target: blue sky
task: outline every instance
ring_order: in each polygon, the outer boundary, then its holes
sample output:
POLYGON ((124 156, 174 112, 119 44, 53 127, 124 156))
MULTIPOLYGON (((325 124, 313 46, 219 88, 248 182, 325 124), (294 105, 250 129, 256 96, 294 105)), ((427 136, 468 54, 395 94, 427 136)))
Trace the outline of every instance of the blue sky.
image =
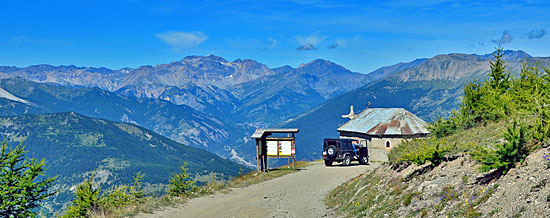
POLYGON ((154 65, 179 60, 188 55, 218 55, 231 61, 237 59, 253 59, 272 67, 290 65, 294 67, 318 58, 331 60, 353 71, 367 73, 384 66, 445 53, 472 53, 483 54, 492 52, 499 42, 506 49, 523 50, 534 56, 550 56, 550 21, 549 17, 550 3, 535 0, 517 1, 462 1, 440 0, 417 1, 405 0, 367 1, 275 0, 271 1, 221 0, 204 1, 140 0, 74 0, 70 1, 0 0, 0 65, 25 66, 40 64, 88 66, 102 66, 115 69, 145 65, 154 65))

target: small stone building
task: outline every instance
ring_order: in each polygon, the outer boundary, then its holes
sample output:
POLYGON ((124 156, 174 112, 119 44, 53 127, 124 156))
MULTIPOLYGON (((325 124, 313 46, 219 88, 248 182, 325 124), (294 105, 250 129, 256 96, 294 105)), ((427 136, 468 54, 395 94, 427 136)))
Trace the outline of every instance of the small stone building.
POLYGON ((427 123, 410 112, 402 108, 368 108, 358 115, 353 114, 353 105, 350 114, 342 116, 352 119, 337 129, 340 134, 340 138, 345 138, 357 140, 360 144, 365 145, 369 148, 369 152, 370 160, 381 161, 386 161, 389 150, 399 145, 403 139, 419 138, 428 136, 431 133, 426 129, 427 123))

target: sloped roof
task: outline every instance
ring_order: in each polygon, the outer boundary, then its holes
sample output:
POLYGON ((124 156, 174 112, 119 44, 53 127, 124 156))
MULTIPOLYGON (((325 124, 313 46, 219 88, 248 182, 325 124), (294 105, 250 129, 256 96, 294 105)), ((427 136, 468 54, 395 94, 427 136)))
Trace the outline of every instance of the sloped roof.
POLYGON ((360 133, 364 134, 381 136, 386 135, 407 135, 409 136, 414 135, 427 134, 431 133, 426 129, 427 123, 410 112, 402 108, 368 108, 356 117, 338 128, 338 131, 342 131, 360 133))
POLYGON ((257 138, 261 138, 265 133, 298 133, 299 131, 299 129, 295 128, 282 128, 278 129, 256 129, 256 130, 251 137, 253 139, 257 138))

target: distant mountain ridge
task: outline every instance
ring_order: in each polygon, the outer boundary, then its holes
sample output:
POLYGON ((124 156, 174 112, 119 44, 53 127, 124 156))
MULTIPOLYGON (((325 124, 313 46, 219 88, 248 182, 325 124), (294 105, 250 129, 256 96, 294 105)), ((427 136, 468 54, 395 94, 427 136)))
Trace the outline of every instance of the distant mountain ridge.
POLYGON ((426 58, 420 58, 422 59, 417 59, 410 62, 403 63, 403 62, 396 64, 390 66, 382 67, 368 74, 368 76, 370 76, 373 81, 376 80, 384 78, 396 72, 415 67, 423 63, 427 60, 429 60, 426 58))
POLYGON ((150 129, 160 134, 185 144, 205 149, 223 155, 223 145, 241 132, 233 126, 226 123, 219 119, 203 113, 185 105, 176 105, 167 101, 156 99, 125 97, 97 88, 76 88, 40 83, 31 82, 20 78, 0 80, 0 88, 13 95, 28 102, 26 103, 0 98, 0 116, 11 116, 32 113, 76 112, 88 116, 119 122, 133 123, 150 129))
POLYGON ((144 66, 134 69, 111 70, 106 68, 84 68, 72 66, 60 66, 38 65, 25 68, 7 67, 0 67, 0 78, 21 77, 35 82, 59 84, 65 86, 88 87, 96 87, 127 96, 142 98, 153 98, 166 100, 179 105, 186 105, 208 114, 227 114, 224 120, 240 122, 246 120, 250 123, 259 123, 272 124, 280 121, 273 118, 264 119, 259 117, 251 122, 248 111, 233 111, 244 105, 251 110, 261 111, 289 116, 297 114, 317 105, 329 98, 346 92, 364 85, 370 81, 366 75, 352 72, 337 64, 323 60, 316 60, 295 69, 288 66, 282 71, 269 69, 266 65, 253 60, 237 60, 230 62, 218 56, 210 55, 208 56, 188 56, 179 61, 153 66, 144 66), (296 108, 289 108, 285 105, 299 104, 305 99, 310 99, 305 106, 296 108), (270 88, 277 85, 284 85, 289 87, 270 88), (263 102, 266 97, 270 99, 271 104, 263 102), (250 105, 255 102, 259 105, 250 105))

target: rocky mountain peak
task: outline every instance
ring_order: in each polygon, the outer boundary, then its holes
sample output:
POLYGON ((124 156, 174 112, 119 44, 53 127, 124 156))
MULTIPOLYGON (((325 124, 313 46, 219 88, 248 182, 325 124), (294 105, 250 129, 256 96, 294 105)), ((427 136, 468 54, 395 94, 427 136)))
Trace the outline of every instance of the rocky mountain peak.
POLYGON ((354 73, 340 65, 337 64, 330 61, 325 60, 321 59, 317 59, 313 61, 305 64, 302 64, 295 70, 300 73, 305 73, 313 75, 320 74, 324 74, 328 73, 333 74, 341 74, 354 73))
POLYGON ((321 59, 317 59, 308 63, 300 65, 299 69, 300 68, 305 67, 322 67, 320 66, 327 67, 339 67, 343 68, 343 67, 333 62, 327 60, 321 59))
POLYGON ((279 67, 270 69, 275 72, 277 74, 281 74, 290 72, 295 70, 295 69, 288 65, 286 65, 279 67))
MULTIPOLYGON (((522 60, 527 58, 531 58, 532 56, 525 52, 521 50, 502 50, 503 58, 505 61, 509 61, 522 60)), ((496 51, 494 52, 483 55, 481 55, 482 58, 489 59, 494 59, 494 54, 496 54, 496 51)))
POLYGON ((216 62, 225 63, 229 62, 225 59, 221 57, 214 55, 210 54, 212 55, 204 56, 197 56, 195 55, 191 56, 187 56, 183 58, 180 62, 180 63, 195 62, 202 62, 207 61, 216 62))

